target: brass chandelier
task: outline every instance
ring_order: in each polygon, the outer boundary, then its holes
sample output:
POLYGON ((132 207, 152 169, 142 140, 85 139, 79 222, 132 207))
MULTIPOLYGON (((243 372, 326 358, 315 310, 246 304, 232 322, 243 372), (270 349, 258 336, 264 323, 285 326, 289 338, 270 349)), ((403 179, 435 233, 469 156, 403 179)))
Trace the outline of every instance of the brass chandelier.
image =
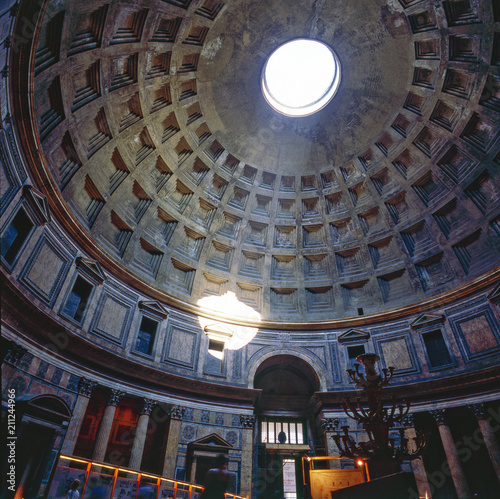
POLYGON ((358 389, 362 387, 367 401, 363 404, 360 396, 353 401, 349 398, 345 399, 342 407, 347 416, 361 424, 368 437, 368 441, 356 444, 349 435, 347 426, 342 426, 337 434, 332 436, 340 452, 341 457, 371 461, 389 461, 398 462, 415 459, 421 456, 428 443, 428 435, 416 429, 416 437, 412 438, 414 442, 412 450, 408 446, 410 439, 406 438, 404 426, 393 430, 399 433, 400 441, 398 446, 395 438, 390 437, 390 432, 394 427, 396 423, 402 423, 409 413, 410 403, 406 401, 399 403, 393 395, 391 405, 384 407, 382 399, 382 388, 388 386, 393 376, 394 367, 382 369, 383 377, 375 369, 375 364, 379 359, 377 354, 368 353, 360 355, 355 359, 364 366, 365 373, 359 372, 360 364, 354 364, 354 369, 346 370, 358 389))

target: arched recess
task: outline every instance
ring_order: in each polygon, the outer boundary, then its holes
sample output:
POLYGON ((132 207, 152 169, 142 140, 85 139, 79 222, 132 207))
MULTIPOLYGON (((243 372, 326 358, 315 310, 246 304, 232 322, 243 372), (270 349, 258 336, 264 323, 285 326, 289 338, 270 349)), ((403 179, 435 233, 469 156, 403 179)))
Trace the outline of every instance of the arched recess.
POLYGON ((317 391, 327 391, 327 377, 325 373, 325 366, 320 364, 318 361, 311 356, 306 354, 303 350, 285 349, 270 348, 269 349, 259 350, 250 360, 248 367, 248 387, 255 387, 255 378, 257 371, 259 371, 266 361, 274 357, 289 357, 303 363, 300 365, 305 365, 305 369, 311 372, 316 379, 318 383, 317 391))
POLYGON ((321 403, 314 395, 325 381, 323 373, 312 366, 302 355, 298 356, 296 352, 275 350, 261 357, 259 364, 254 366, 250 373, 253 388, 260 390, 260 394, 255 406, 256 420, 254 466, 254 481, 262 485, 256 491, 257 499, 281 499, 285 497, 301 498, 304 485, 301 469, 301 459, 304 454, 321 454, 325 452, 320 437, 318 416, 321 411, 321 403))
POLYGON ((309 364, 301 358, 289 355, 273 355, 262 362, 257 369, 254 378, 254 388, 262 390, 257 406, 258 412, 284 412, 307 415, 313 404, 311 399, 313 395, 319 388, 319 378, 309 364))

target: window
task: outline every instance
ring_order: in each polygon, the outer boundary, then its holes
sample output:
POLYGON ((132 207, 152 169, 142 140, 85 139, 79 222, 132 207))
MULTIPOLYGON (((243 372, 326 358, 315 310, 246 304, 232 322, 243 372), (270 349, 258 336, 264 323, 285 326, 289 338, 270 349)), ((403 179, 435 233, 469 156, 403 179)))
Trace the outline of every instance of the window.
POLYGON ((141 323, 138 334, 135 347, 136 351, 144 354, 151 355, 158 326, 158 322, 146 317, 142 317, 141 323))
POLYGON ((278 444, 293 444, 300 445, 306 443, 305 432, 305 426, 304 421, 300 420, 284 418, 264 418, 261 422, 261 443, 278 444))
POLYGON ((208 353, 206 362, 205 371, 212 374, 223 374, 224 370, 224 349, 225 345, 224 342, 218 341, 213 339, 209 339, 208 353))
POLYGON ((349 360, 349 368, 353 368, 354 363, 358 363, 359 364, 360 363, 356 361, 356 357, 365 353, 365 349, 363 345, 358 345, 354 346, 351 346, 347 347, 348 358, 349 360))
POLYGON ((89 300, 93 290, 93 285, 88 282, 80 276, 77 276, 65 306, 63 310, 63 314, 75 320, 76 322, 81 323, 83 319, 89 300))
POLYGON ((19 252, 29 235, 34 225, 22 207, 16 214, 9 225, 6 229, 1 239, 1 254, 4 259, 9 265, 13 264, 19 252))
POLYGON ((452 364, 452 360, 442 334, 441 330, 435 330, 422 335, 429 360, 430 368, 436 368, 452 364))

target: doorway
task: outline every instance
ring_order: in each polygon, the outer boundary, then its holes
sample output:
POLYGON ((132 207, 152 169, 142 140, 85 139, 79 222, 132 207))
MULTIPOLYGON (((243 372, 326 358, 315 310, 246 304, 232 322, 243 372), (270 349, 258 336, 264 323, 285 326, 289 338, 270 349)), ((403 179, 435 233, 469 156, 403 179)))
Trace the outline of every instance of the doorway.
MULTIPOLYGON (((71 411, 64 400, 54 395, 27 395, 16 400, 17 417, 16 426, 17 431, 15 465, 16 476, 15 481, 15 490, 10 497, 14 499, 34 499, 43 497, 45 493, 45 487, 49 479, 59 447, 54 447, 57 437, 64 435, 65 428, 71 417, 71 411)), ((7 469, 8 463, 5 456, 3 466, 3 474, 7 469)))
POLYGON ((39 489, 42 481, 45 470, 50 461, 50 456, 55 433, 54 429, 41 425, 32 423, 28 423, 23 428, 17 440, 16 448, 19 449, 16 462, 16 473, 19 480, 14 499, 33 499, 43 495, 39 489))

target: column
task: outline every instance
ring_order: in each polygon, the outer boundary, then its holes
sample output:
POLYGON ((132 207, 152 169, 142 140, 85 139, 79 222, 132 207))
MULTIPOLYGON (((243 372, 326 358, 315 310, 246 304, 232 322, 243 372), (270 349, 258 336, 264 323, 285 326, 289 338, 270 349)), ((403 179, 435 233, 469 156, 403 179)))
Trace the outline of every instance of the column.
POLYGON ((180 437, 180 433, 184 408, 179 406, 172 406, 170 413, 170 420, 163 470, 162 476, 171 478, 175 478, 175 470, 179 439, 180 437))
POLYGON ((253 455, 253 431, 255 424, 255 416, 251 415, 243 415, 239 417, 243 429, 242 434, 241 472, 241 490, 240 495, 247 497, 251 497, 252 491, 253 455))
POLYGON ((140 469, 142 460, 147 433, 148 425, 150 416, 156 401, 150 399, 144 398, 142 403, 142 407, 136 428, 131 453, 131 455, 128 467, 132 469, 138 470, 140 469))
MULTIPOLYGON (((339 420, 336 418, 325 418, 321 420, 321 425, 325 434, 325 444, 327 456, 339 456, 340 452, 333 439, 332 435, 337 433, 339 424, 339 420)), ((335 460, 328 461, 330 469, 340 469, 340 460, 335 460)))
POLYGON ((479 404, 468 405, 468 408, 472 411, 476 418, 485 444, 487 449, 494 469, 500 483, 500 449, 494 432, 489 421, 486 417, 484 404, 479 404))
MULTIPOLYGON (((422 458, 421 456, 411 461, 411 465, 415 479, 418 491, 418 495, 421 497, 430 497, 430 487, 422 458)), ((416 447, 414 443, 417 435, 414 425, 414 419, 412 414, 408 414, 401 422, 405 429, 405 436, 408 440, 408 452, 414 452, 416 447)))
POLYGON ((61 454, 72 456, 78 438, 83 420, 93 391, 98 384, 85 378, 80 378, 78 388, 79 393, 76 402, 72 417, 67 430, 61 450, 61 454))
POLYGON ((115 389, 112 389, 109 399, 102 418, 97 436, 92 458, 93 461, 103 462, 105 455, 117 406, 120 400, 125 394, 125 393, 115 389))
POLYGON ((445 413, 444 409, 435 410, 429 412, 437 423, 443 446, 446 455, 454 485, 457 493, 458 499, 468 499, 472 497, 467 483, 465 477, 462 466, 449 426, 446 424, 445 413))

